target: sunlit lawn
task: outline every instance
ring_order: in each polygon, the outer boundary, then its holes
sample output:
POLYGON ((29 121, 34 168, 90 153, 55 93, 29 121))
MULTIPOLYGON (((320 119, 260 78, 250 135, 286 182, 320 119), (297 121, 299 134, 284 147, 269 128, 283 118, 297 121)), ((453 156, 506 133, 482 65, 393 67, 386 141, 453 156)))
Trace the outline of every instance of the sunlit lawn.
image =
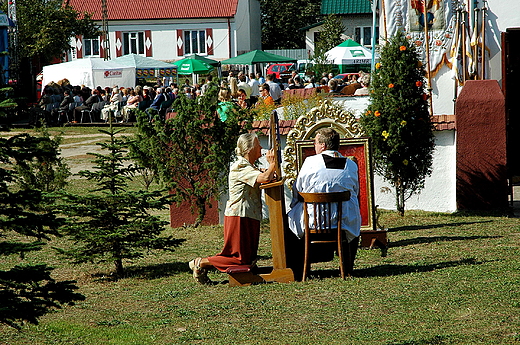
MULTIPOLYGON (((168 229, 175 237, 188 240, 173 253, 157 253, 133 262, 126 262, 129 277, 116 281, 111 280, 112 263, 86 264, 74 266, 56 256, 49 245, 43 252, 26 258, 25 262, 46 262, 56 267, 55 278, 59 280, 75 279, 86 300, 43 317, 39 325, 25 325, 21 332, 0 325, 0 344, 20 345, 35 344, 279 344, 520 344, 520 224, 518 219, 503 217, 431 213, 410 211, 402 218, 391 212, 383 212, 381 222, 389 231, 390 248, 385 258, 379 250, 359 250, 356 262, 355 277, 340 280, 336 262, 313 265, 314 273, 308 281, 285 284, 266 284, 237 288, 228 287, 226 274, 212 272, 209 277, 218 283, 213 286, 199 286, 191 276, 187 262, 195 257, 217 254, 222 244, 222 226, 168 229)), ((260 248, 261 265, 270 265, 269 226, 264 223, 260 248)), ((24 260, 10 256, 0 261, 0 267, 24 260)), ((67 239, 55 239, 52 246, 67 246, 67 239)), ((73 187, 79 191, 83 188, 81 183, 73 187)), ((162 215, 166 220, 169 214, 166 210, 162 215)))

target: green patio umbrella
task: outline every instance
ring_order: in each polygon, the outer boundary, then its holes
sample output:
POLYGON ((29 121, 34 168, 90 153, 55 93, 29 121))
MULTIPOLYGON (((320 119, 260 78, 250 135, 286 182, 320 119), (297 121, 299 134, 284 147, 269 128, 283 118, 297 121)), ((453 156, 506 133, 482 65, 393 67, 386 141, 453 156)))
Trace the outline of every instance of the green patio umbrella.
POLYGON ((218 66, 220 62, 215 60, 210 59, 206 57, 197 54, 194 54, 184 57, 188 59, 193 59, 202 61, 209 65, 214 66, 214 67, 218 66))
POLYGON ((185 58, 172 63, 178 67, 178 74, 186 75, 191 74, 206 74, 213 70, 213 67, 200 60, 187 58, 185 58))
POLYGON ((296 62, 297 59, 288 58, 283 56, 265 52, 260 50, 255 50, 226 60, 225 60, 220 63, 225 64, 235 64, 250 65, 258 63, 265 63, 288 62, 296 62))

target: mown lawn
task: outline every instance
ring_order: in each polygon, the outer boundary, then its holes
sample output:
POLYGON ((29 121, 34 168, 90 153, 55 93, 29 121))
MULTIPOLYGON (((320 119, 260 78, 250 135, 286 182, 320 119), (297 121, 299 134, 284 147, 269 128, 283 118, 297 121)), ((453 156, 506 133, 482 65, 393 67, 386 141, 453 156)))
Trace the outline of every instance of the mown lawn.
MULTIPOLYGON (((392 212, 382 212, 381 222, 389 231, 390 248, 385 258, 379 250, 358 250, 354 277, 340 280, 336 261, 313 265, 313 274, 308 281, 285 284, 266 284, 237 288, 228 287, 226 274, 214 272, 209 275, 217 284, 210 286, 198 285, 192 278, 187 262, 197 256, 213 255, 220 251, 222 243, 222 226, 167 229, 174 237, 187 239, 174 253, 155 253, 142 259, 126 263, 128 276, 115 282, 112 278, 113 265, 109 263, 73 265, 59 258, 50 246, 67 247, 67 239, 55 239, 44 251, 27 256, 24 261, 16 257, 1 258, 0 268, 9 267, 14 263, 47 263, 55 267, 54 277, 58 280, 75 280, 86 300, 44 316, 38 325, 26 324, 21 331, 0 325, 0 345, 123 344, 362 344, 412 345, 419 344, 520 344, 520 223, 518 218, 409 211, 403 218, 392 212)), ((269 226, 265 223, 262 230, 259 265, 270 265, 269 226)), ((79 191, 88 187, 88 182, 75 179, 70 190, 79 191)), ((76 128, 67 134, 86 133, 76 128)), ((168 219, 166 210, 160 215, 168 219)))
MULTIPOLYGON (((21 332, 0 326, 0 344, 307 344, 507 344, 520 343, 520 229, 518 219, 502 217, 454 215, 409 211, 403 219, 390 212, 383 212, 382 222, 389 230, 390 247, 385 258, 379 250, 359 250, 357 258, 355 276, 344 281, 340 279, 335 262, 315 265, 315 274, 306 283, 268 284, 231 289, 226 283, 226 275, 214 272, 209 275, 219 284, 203 287, 194 282, 186 263, 194 257, 214 254, 220 250, 222 228, 218 226, 170 229, 175 236, 188 239, 176 252, 151 256, 128 264, 129 277, 116 281, 110 280, 111 264, 72 266, 56 258, 50 250, 26 261, 46 260, 56 267, 56 279, 76 279, 87 300, 43 317, 39 325, 26 325, 21 332)), ((264 226, 260 254, 264 260, 259 264, 269 264, 268 226, 264 226)), ((60 239, 53 245, 66 245, 66 240, 60 239)))

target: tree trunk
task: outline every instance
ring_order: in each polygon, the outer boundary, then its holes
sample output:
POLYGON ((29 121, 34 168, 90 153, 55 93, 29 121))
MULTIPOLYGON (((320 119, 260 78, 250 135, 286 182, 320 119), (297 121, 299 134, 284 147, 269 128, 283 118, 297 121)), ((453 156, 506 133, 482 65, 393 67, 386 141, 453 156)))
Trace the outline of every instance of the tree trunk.
POLYGON ((116 275, 119 279, 120 278, 124 276, 124 268, 122 263, 122 259, 119 258, 114 261, 116 271, 116 275))
POLYGON ((196 228, 197 227, 201 224, 205 217, 206 209, 206 198, 197 198, 196 204, 197 206, 197 213, 198 215, 193 226, 194 227, 196 228))
POLYGON ((404 216, 405 210, 404 190, 404 188, 400 180, 396 186, 396 205, 397 211, 400 216, 404 216))

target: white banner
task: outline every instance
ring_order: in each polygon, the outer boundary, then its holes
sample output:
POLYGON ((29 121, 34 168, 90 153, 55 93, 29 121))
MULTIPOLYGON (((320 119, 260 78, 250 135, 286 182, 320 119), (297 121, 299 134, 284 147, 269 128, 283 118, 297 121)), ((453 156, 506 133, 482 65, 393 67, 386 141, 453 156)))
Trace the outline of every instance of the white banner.
POLYGON ((426 21, 428 24, 428 34, 430 58, 430 70, 435 74, 449 58, 445 55, 450 50, 455 31, 455 18, 454 14, 458 8, 459 0, 382 0, 383 22, 386 27, 383 34, 385 38, 390 38, 399 30, 403 30, 405 36, 415 44, 418 52, 421 56, 423 61, 426 61, 426 51, 424 25, 425 24, 424 11, 424 4, 426 1, 426 21))
POLYGON ((104 73, 104 77, 107 78, 121 78, 123 74, 123 70, 122 69, 118 69, 116 70, 105 70, 104 73))

